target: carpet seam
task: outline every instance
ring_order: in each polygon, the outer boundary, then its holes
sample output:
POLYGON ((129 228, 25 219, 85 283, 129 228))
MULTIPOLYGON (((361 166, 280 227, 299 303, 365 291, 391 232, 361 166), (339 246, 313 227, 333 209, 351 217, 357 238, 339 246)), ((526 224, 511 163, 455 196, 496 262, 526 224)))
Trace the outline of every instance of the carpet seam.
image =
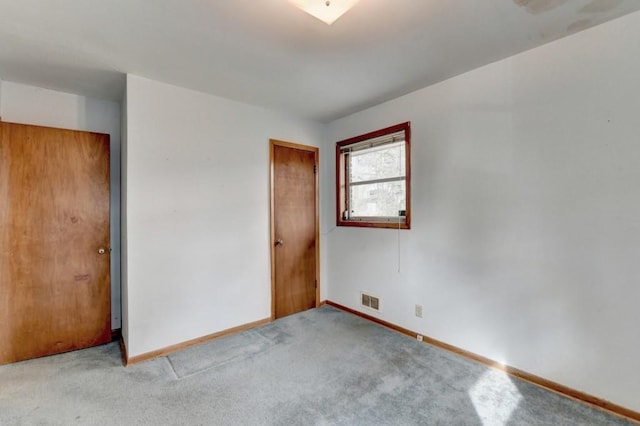
POLYGON ((164 356, 168 363, 171 368, 171 370, 173 373, 175 380, 179 380, 178 381, 181 379, 178 375, 172 362, 169 356, 164 356))

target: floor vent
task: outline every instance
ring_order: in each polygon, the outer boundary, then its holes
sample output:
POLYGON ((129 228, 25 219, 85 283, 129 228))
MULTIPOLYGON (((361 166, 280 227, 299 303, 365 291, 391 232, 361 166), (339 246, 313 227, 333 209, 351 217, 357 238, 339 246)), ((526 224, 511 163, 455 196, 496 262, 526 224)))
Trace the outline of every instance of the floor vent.
POLYGON ((362 292, 361 295, 361 302, 362 306, 378 311, 380 310, 380 301, 379 297, 373 296, 369 294, 362 292))

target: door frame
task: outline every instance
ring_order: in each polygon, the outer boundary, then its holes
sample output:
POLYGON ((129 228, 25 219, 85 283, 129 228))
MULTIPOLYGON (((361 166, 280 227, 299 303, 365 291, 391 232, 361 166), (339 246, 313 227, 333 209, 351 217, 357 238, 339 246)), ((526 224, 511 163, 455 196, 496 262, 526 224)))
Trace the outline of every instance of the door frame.
POLYGON ((319 218, 319 148, 290 142, 282 141, 274 139, 270 139, 269 177, 270 193, 270 251, 271 273, 271 321, 275 320, 276 306, 275 259, 275 245, 276 241, 275 232, 275 177, 274 173, 275 163, 275 147, 277 146, 311 152, 314 154, 315 167, 315 185, 314 189, 315 195, 315 279, 317 284, 316 289, 315 307, 320 307, 320 251, 319 218))

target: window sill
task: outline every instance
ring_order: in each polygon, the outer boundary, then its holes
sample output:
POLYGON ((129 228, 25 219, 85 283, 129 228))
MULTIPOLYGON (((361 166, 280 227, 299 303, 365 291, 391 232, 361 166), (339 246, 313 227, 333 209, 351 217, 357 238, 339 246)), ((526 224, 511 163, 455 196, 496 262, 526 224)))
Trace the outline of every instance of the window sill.
POLYGON ((385 229, 410 229, 410 223, 406 222, 382 222, 360 221, 356 221, 340 220, 337 222, 337 226, 354 227, 378 228, 385 229))

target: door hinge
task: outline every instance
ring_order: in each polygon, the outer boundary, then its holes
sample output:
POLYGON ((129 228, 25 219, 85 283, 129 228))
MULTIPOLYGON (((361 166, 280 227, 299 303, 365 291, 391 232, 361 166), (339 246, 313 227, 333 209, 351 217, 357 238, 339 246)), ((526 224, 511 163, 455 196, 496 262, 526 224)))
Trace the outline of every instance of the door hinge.
POLYGON ((313 173, 316 174, 317 174, 317 166, 318 165, 314 164, 313 169, 313 173))
POLYGON ((315 285, 314 289, 315 287, 317 290, 318 286, 317 280, 314 281, 314 287, 315 285))

